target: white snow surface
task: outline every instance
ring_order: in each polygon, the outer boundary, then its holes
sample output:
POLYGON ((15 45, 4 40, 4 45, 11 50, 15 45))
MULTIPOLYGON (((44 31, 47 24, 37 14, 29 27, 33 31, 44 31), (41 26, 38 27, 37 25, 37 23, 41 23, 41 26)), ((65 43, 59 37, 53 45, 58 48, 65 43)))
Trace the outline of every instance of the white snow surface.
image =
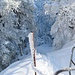
POLYGON ((18 61, 12 64, 6 69, 0 73, 0 75, 34 75, 34 72, 35 69, 36 70, 38 71, 38 74, 36 75, 41 75, 41 74, 46 75, 53 74, 53 68, 50 63, 49 65, 48 62, 48 61, 46 57, 42 55, 38 54, 36 56, 37 62, 36 60, 37 66, 38 67, 34 68, 34 69, 33 71, 32 62, 32 61, 30 57, 26 59, 24 59, 20 61, 18 61), (40 73, 40 72, 41 72, 42 73, 40 73))
MULTIPOLYGON (((23 59, 12 64, 7 68, 0 73, 0 75, 34 75, 34 71, 38 72, 37 73, 37 75, 54 75, 55 72, 60 69, 67 68, 69 67, 70 62, 70 58, 72 49, 74 46, 74 42, 75 44, 74 40, 73 42, 68 43, 60 50, 49 52, 44 55, 39 53, 36 54, 36 66, 37 64, 36 69, 34 66, 33 68, 31 56, 29 56, 26 58, 23 57, 23 59)), ((39 46, 41 47, 37 48, 43 50, 42 54, 44 51, 47 52, 44 50, 49 50, 50 47, 43 45, 44 46, 39 46)), ((70 73, 66 72, 64 72, 60 74, 58 75, 67 75, 70 73)), ((74 54, 73 60, 75 61, 75 51, 74 54)), ((73 70, 72 75, 75 75, 75 71, 74 72, 73 70)), ((73 64, 72 67, 74 67, 73 64)))

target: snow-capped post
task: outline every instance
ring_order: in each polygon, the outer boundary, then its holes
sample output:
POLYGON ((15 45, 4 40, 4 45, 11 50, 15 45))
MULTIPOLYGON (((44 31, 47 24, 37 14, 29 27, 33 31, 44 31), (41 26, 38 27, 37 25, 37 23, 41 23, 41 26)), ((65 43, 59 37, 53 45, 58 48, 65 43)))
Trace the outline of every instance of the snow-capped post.
MULTIPOLYGON (((32 58, 32 59, 34 67, 36 67, 36 58, 35 54, 36 56, 36 51, 34 47, 34 33, 32 31, 31 34, 30 32, 28 36, 29 38, 30 47, 32 58)), ((35 71, 35 75, 38 75, 36 73, 35 71)))

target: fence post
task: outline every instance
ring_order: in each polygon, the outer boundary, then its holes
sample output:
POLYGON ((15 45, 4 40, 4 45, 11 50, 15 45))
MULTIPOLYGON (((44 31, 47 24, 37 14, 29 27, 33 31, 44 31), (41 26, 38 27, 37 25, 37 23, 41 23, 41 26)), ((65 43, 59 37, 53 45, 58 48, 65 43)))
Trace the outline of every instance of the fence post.
MULTIPOLYGON (((34 47, 34 33, 32 31, 31 34, 30 32, 28 36, 29 38, 30 47, 32 58, 34 67, 36 67, 36 51, 34 47)), ((35 75, 38 75, 36 73, 35 71, 35 75)))

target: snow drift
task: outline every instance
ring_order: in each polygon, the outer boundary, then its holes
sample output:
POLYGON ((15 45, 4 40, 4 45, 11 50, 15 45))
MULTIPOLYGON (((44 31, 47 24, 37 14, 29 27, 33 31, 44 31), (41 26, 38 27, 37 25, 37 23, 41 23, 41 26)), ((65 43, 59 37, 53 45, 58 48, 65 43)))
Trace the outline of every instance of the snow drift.
POLYGON ((38 54, 37 53, 37 57, 36 66, 37 64, 36 68, 33 68, 32 65, 32 61, 30 57, 22 60, 20 61, 18 61, 12 64, 6 69, 0 73, 0 75, 33 75, 34 74, 34 70, 37 71, 37 75, 42 75, 40 74, 47 75, 51 74, 52 75, 53 73, 53 69, 51 64, 49 64, 47 58, 45 56, 38 54))

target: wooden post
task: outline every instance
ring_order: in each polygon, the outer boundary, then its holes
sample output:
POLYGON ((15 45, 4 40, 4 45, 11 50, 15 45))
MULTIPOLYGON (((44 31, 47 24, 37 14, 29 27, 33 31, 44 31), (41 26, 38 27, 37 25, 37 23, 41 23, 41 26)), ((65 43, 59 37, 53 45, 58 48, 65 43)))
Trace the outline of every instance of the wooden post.
MULTIPOLYGON (((33 63, 34 67, 36 67, 36 58, 35 54, 36 56, 36 51, 34 47, 34 33, 32 31, 30 34, 29 32, 28 38, 29 36, 29 40, 31 52, 33 63)), ((38 75, 36 73, 35 71, 35 75, 38 75)))

